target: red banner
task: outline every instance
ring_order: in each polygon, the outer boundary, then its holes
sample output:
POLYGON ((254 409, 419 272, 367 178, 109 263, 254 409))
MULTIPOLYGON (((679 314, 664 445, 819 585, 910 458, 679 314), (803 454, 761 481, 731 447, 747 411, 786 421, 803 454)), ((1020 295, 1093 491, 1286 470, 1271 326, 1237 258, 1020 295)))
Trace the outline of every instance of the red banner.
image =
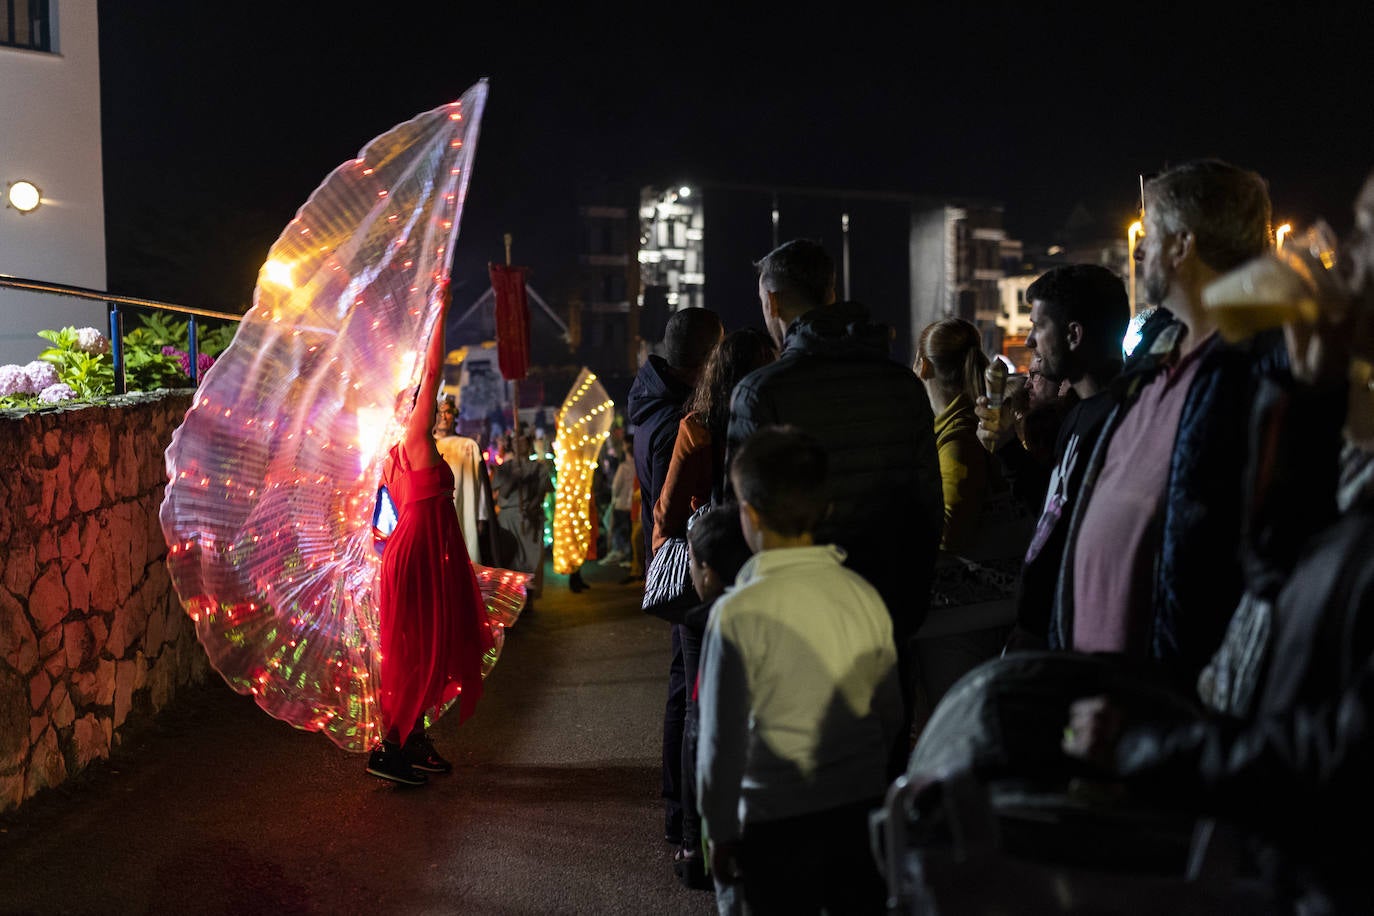
POLYGON ((530 333, 525 277, 529 268, 523 267, 489 264, 489 274, 495 298, 495 319, 499 366, 502 376, 508 380, 519 380, 525 378, 529 367, 530 333))

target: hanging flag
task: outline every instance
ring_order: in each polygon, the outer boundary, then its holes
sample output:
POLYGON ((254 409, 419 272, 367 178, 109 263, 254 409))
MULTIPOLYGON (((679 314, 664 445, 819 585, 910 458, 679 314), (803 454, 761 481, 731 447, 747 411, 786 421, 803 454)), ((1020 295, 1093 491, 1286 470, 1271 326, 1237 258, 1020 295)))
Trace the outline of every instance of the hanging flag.
POLYGON ((489 264, 489 274, 495 298, 495 317, 499 367, 503 378, 510 380, 523 380, 528 372, 530 341, 529 316, 525 279, 528 268, 506 265, 489 264))

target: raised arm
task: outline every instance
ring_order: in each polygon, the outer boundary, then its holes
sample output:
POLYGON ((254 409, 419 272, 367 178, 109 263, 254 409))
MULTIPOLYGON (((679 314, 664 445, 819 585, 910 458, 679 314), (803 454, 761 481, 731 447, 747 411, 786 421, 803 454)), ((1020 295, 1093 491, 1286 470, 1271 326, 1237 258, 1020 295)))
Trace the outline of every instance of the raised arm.
POLYGON ((417 393, 417 400, 407 424, 404 440, 404 445, 409 463, 416 468, 432 466, 442 460, 435 445, 433 431, 437 410, 437 400, 445 357, 444 340, 446 319, 450 295, 447 289, 443 292, 443 304, 427 349, 424 367, 417 393))

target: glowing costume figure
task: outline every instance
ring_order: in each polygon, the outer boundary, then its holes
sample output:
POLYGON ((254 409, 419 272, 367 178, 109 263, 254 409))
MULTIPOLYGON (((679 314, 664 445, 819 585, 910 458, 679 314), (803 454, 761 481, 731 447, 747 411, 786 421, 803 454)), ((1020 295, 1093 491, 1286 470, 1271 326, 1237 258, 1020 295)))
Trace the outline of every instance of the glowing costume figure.
POLYGON ((592 526, 590 503, 594 473, 600 448, 608 436, 613 420, 613 403, 595 375, 584 367, 558 413, 554 448, 556 475, 553 552, 555 573, 565 574, 576 573, 588 556, 592 526))
MULTIPOLYGON (((366 751, 379 738, 377 573, 380 565, 370 526, 383 460, 406 424, 429 337, 439 315, 488 88, 481 81, 455 102, 417 116, 376 138, 326 178, 273 245, 259 276, 253 304, 232 342, 205 378, 165 457, 170 480, 160 512, 171 577, 213 665, 236 691, 252 694, 263 710, 299 728, 321 731, 343 748, 366 751)), ((523 603, 523 575, 477 567, 496 646, 523 603)))

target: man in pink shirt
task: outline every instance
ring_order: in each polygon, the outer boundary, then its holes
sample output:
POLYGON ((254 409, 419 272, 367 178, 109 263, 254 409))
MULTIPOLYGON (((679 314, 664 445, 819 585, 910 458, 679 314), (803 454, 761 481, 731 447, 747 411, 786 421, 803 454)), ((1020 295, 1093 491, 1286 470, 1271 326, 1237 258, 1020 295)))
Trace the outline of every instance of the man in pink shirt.
POLYGON ((1248 461, 1246 427, 1252 395, 1262 372, 1283 367, 1282 349, 1274 339, 1257 339, 1239 347, 1222 342, 1202 302, 1202 290, 1217 277, 1266 251, 1270 243, 1268 188, 1261 177, 1217 160, 1183 164, 1154 178, 1145 185, 1145 235, 1135 254, 1141 265, 1147 301, 1169 310, 1177 321, 1158 336, 1141 368, 1120 378, 1112 390, 1117 401, 1092 456, 1071 523, 1057 591, 1051 637, 1057 647, 1157 661, 1188 687, 1218 645, 1243 587, 1239 556, 1243 473, 1248 461))

